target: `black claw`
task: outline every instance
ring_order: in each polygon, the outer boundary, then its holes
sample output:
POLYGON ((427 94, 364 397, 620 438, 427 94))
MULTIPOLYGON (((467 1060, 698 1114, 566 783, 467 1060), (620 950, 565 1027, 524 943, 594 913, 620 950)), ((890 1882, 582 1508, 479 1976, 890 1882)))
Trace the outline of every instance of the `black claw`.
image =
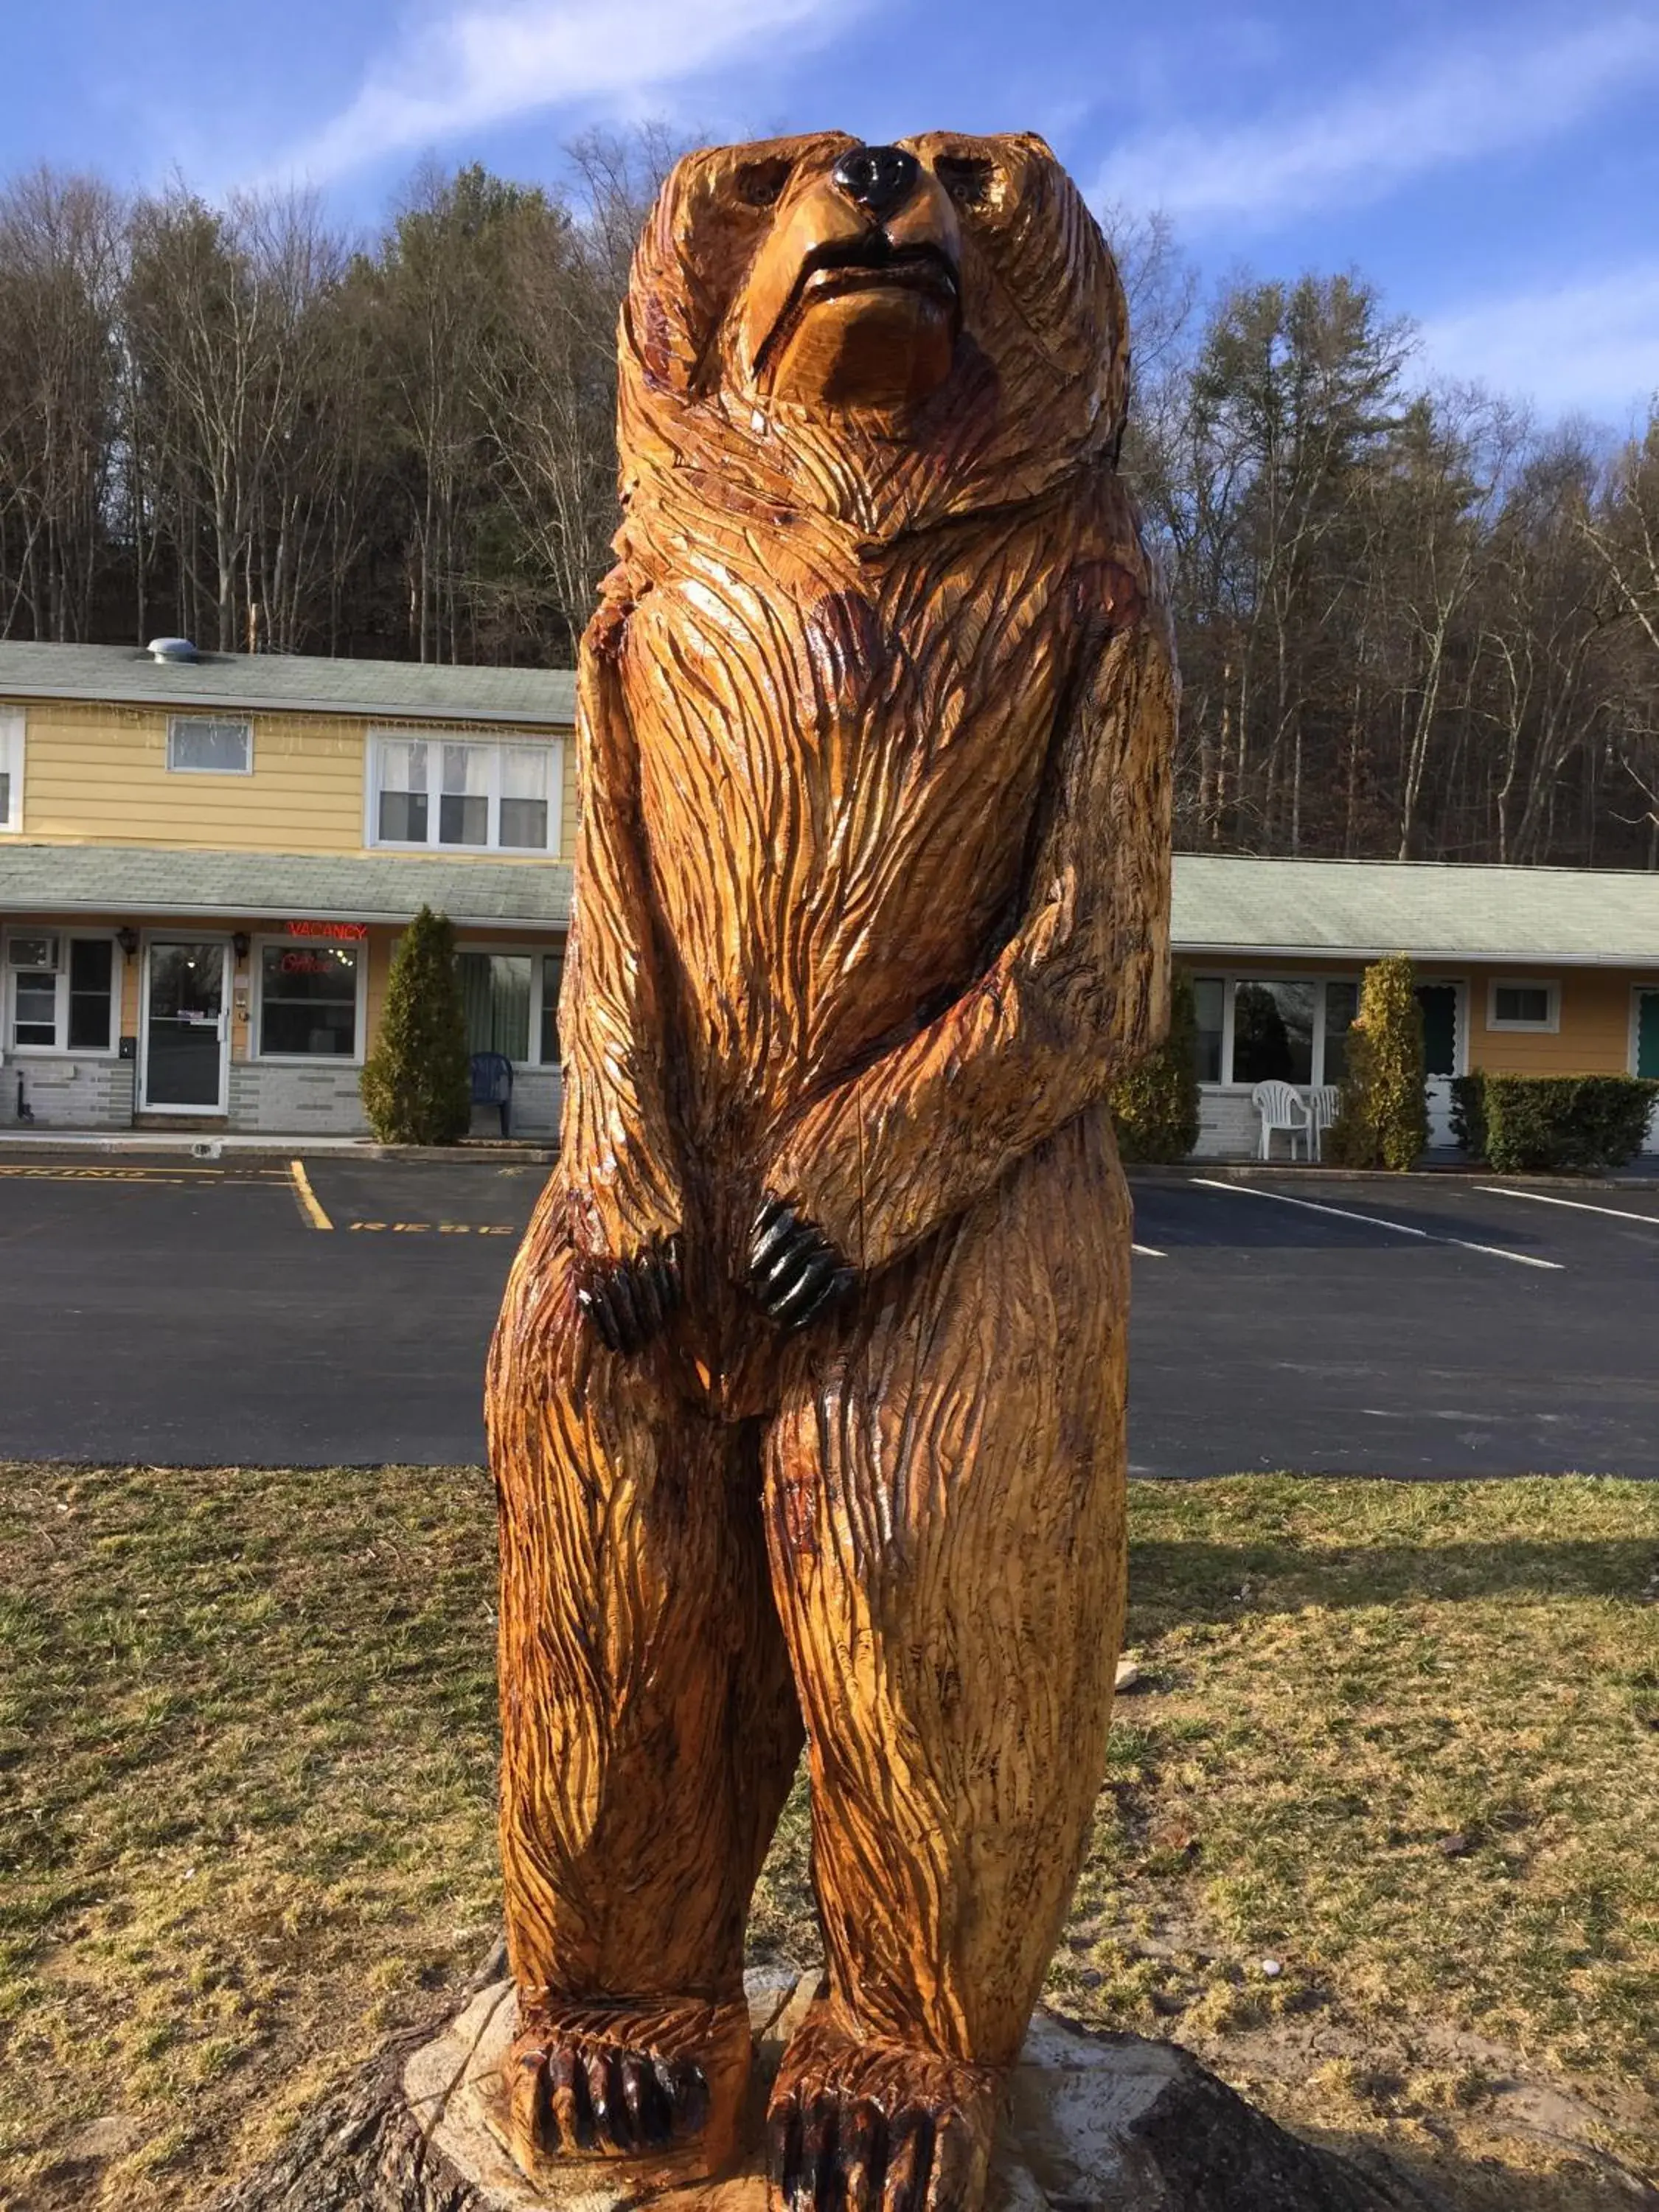
POLYGON ((769 2167, 779 2191, 786 2202, 793 2202, 799 2182, 803 2147, 800 2109, 793 2096, 783 2105, 774 2107, 768 2118, 769 2167))
POLYGON ((836 1255, 826 1250, 807 1260, 787 1289, 772 1303, 769 1309, 773 1320, 787 1324, 802 1317, 819 1302, 820 1297, 837 1272, 836 1255))
POLYGON ((560 2120, 562 2135, 568 2136, 568 2148, 586 2153, 594 2149, 597 2139, 586 2071, 569 2049, 557 2049, 554 2053, 550 2065, 554 2109, 560 2120))
POLYGON ((707 2078, 701 2066, 692 2061, 682 2060, 672 2065, 672 2075, 673 2100, 678 2117, 678 2131, 688 2136, 700 2134, 708 2119, 709 2102, 707 2078))
POLYGON ((802 2131, 802 2160, 796 2201, 829 2207, 833 2190, 840 2108, 833 2098, 826 2096, 817 2099, 805 2116, 802 2131))
POLYGON ((771 1222, 763 1227, 765 1210, 757 1222, 751 1245, 750 1272, 757 1277, 769 1271, 775 1261, 786 1255, 799 1234, 800 1226, 792 1208, 780 1204, 771 1222))
POLYGON ((532 2139, 541 2148, 551 2149, 557 2142, 557 2132, 554 2119, 549 2076, 549 2054, 545 2050, 533 2049, 520 2054, 520 2066, 533 2071, 530 2119, 532 2139))
POLYGON ((660 2088, 650 2059, 630 2052, 621 2062, 622 2097, 635 2142, 642 2146, 657 2146, 666 2142, 672 2131, 672 2112, 660 2088))
POLYGON ((584 1315, 610 1350, 616 1352, 621 1349, 614 1322, 599 1286, 596 1284, 579 1288, 576 1300, 584 1315))

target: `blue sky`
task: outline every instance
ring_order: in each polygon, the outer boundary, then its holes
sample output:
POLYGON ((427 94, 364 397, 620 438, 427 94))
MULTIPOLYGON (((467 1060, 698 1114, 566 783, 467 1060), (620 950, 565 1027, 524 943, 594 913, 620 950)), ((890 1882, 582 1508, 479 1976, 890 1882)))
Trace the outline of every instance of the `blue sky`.
POLYGON ((1109 8, 1068 0, 3 0, 0 168, 95 167, 123 185, 155 185, 178 173, 210 193, 277 179, 307 179, 345 219, 369 224, 422 156, 483 161, 520 179, 556 179, 562 143, 586 125, 656 116, 713 137, 836 125, 875 141, 929 127, 1042 131, 1097 204, 1165 210, 1205 277, 1358 267, 1422 325, 1425 368, 1531 397, 1545 417, 1579 410, 1619 429, 1634 421, 1659 382, 1659 0, 1547 8, 1527 0, 1396 0, 1383 9, 1309 0, 1168 0, 1109 8))

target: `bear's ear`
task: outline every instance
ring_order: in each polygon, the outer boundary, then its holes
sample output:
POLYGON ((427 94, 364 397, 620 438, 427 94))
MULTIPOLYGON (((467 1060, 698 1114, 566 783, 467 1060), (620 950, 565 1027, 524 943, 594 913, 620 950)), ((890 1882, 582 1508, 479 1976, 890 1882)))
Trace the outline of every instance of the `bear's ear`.
MULTIPOLYGON (((980 137, 934 132, 909 142, 919 158, 933 168, 957 207, 966 255, 981 257, 993 280, 993 294, 983 307, 994 319, 1000 311, 998 291, 1063 377, 1087 380, 1109 421, 1120 416, 1127 393, 1127 313, 1117 270, 1106 241, 1077 187, 1045 142, 1033 133, 1014 133, 980 137)), ((1000 350, 994 328, 982 339, 994 357, 1000 350)))
POLYGON ((702 149, 682 158, 659 192, 635 253, 623 318, 623 335, 649 385, 688 396, 703 383, 723 318, 773 220, 774 211, 803 168, 817 172, 855 142, 845 134, 830 132, 702 149))

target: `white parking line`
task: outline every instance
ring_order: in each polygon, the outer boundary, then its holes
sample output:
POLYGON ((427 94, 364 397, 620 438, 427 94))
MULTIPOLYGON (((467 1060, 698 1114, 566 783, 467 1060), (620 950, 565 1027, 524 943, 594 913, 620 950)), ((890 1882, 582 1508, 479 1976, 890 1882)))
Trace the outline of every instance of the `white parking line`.
POLYGON ((1168 1255, 1164 1250, 1138 1243, 1132 1243, 1132 1253, 1142 1256, 1164 1258, 1168 1255))
POLYGON ((1583 1201, 1574 1201, 1536 1192, 1498 1186, 1474 1186, 1476 1189, 1489 1194, 1499 1195, 1595 1213, 1639 1223, 1650 1229, 1659 1231, 1659 1217, 1583 1201))
POLYGON ((1265 1199, 1323 1214, 1376 1226, 1401 1235, 1504 1259, 1522 1265, 1550 1271, 1565 1271, 1563 1264, 1502 1248, 1437 1233, 1368 1214, 1294 1197, 1255 1186, 1194 1176, 1193 1182, 1205 1188, 1265 1199))

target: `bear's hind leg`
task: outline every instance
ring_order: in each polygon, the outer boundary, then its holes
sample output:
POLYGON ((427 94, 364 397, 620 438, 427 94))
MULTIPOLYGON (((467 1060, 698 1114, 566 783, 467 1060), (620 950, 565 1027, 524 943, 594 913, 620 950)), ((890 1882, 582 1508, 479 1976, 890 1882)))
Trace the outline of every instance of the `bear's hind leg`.
POLYGON ((1102 1775, 1124 1590, 1124 1340, 1127 1315, 1128 1203, 1103 1115, 1088 1114, 1030 1154, 978 1205, 889 1273, 843 1321, 800 1345, 787 1397, 768 1437, 766 1511, 773 1571, 808 1729, 814 1820, 814 1874, 829 1956, 829 1988, 787 2052, 769 2116, 774 2185, 793 2212, 839 2212, 842 2201, 893 2212, 972 2212, 982 2196, 999 2088, 1018 2050, 1070 1899, 1102 1775))
POLYGON ((652 1351, 629 1360, 607 1349, 580 1315, 556 1190, 538 1211, 511 1279, 490 1361, 490 1442, 501 1528, 501 1848, 509 1954, 520 2011, 499 2131, 532 2179, 568 2157, 645 2159, 665 2152, 711 2170, 726 2154, 746 2083, 750 2045, 740 1976, 748 1900, 799 1755, 800 1722, 767 1576, 755 1434, 708 1419, 676 1395, 652 1351))

